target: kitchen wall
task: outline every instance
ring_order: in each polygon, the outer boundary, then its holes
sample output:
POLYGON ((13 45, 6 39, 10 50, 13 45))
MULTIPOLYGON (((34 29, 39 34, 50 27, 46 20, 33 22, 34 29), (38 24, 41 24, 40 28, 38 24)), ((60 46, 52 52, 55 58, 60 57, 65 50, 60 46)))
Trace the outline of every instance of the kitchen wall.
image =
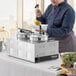
POLYGON ((17 0, 0 0, 0 40, 6 41, 11 35, 11 33, 12 35, 14 31, 15 32, 17 24, 16 25, 17 21, 17 0))

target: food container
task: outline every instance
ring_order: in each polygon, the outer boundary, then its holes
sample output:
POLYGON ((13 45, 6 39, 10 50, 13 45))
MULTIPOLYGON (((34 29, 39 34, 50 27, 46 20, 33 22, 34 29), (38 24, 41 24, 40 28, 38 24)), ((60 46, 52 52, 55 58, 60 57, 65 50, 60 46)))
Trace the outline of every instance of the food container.
POLYGON ((47 30, 48 24, 41 24, 41 26, 43 30, 47 30))
POLYGON ((18 33, 17 34, 18 38, 21 39, 29 39, 29 37, 32 32, 28 30, 23 29, 19 29, 18 33))
POLYGON ((47 35, 37 34, 31 34, 30 37, 30 41, 36 42, 37 40, 37 42, 40 41, 38 42, 43 41, 47 41, 48 40, 48 36, 47 35))
POLYGON ((76 63, 76 52, 64 52, 66 53, 61 53, 61 57, 63 64, 65 64, 67 68, 73 67, 74 63, 75 61, 76 63))
POLYGON ((29 35, 31 34, 27 33, 21 33, 19 32, 17 36, 18 36, 19 39, 29 39, 29 35))

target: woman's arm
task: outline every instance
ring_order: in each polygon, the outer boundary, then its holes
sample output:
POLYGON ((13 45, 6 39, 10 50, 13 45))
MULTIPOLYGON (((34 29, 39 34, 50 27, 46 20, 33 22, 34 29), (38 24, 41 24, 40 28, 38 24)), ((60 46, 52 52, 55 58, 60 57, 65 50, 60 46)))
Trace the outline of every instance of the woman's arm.
POLYGON ((59 28, 54 27, 50 28, 47 29, 47 33, 48 33, 50 37, 61 37, 65 36, 72 31, 74 25, 75 19, 75 13, 73 9, 68 9, 65 14, 62 22, 62 26, 59 28))
POLYGON ((50 4, 47 8, 43 15, 41 15, 41 12, 37 13, 36 14, 36 19, 40 21, 41 21, 42 24, 47 24, 46 19, 48 15, 47 13, 49 12, 49 8, 50 10, 52 5, 50 4), (39 17, 39 15, 40 15, 40 16, 39 17))

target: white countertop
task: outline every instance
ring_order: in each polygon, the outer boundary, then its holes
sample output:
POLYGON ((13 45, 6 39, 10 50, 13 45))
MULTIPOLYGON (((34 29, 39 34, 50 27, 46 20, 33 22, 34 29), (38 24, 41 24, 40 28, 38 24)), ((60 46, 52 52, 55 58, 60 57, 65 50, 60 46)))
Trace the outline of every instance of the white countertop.
POLYGON ((60 67, 60 65, 62 62, 60 58, 54 60, 46 61, 38 63, 33 63, 26 61, 18 59, 8 56, 9 55, 5 52, 0 52, 0 61, 3 60, 1 61, 5 61, 9 63, 18 64, 18 65, 26 67, 26 66, 29 67, 41 70, 42 71, 44 71, 50 73, 57 73, 59 72, 55 70, 57 69, 53 69, 51 68, 52 66, 56 67, 60 67))
POLYGON ((39 68, 39 69, 46 70, 46 71, 50 71, 51 68, 50 67, 52 66, 55 66, 55 67, 60 67, 60 65, 62 61, 60 60, 60 58, 54 60, 49 60, 49 61, 39 62, 39 63, 32 63, 32 62, 28 62, 29 61, 21 60, 21 59, 17 59, 18 58, 10 57, 10 56, 8 56, 8 54, 6 52, 2 52, 0 53, 0 59, 6 60, 10 62, 18 63, 22 65, 24 65, 24 66, 27 65, 28 66, 29 65, 31 67, 39 68), (49 69, 50 68, 50 69, 49 69))

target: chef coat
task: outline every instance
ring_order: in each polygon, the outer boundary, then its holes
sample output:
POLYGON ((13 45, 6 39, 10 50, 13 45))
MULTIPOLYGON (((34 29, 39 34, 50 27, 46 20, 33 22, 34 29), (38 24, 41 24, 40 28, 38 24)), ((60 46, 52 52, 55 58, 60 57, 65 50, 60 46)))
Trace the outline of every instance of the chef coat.
POLYGON ((37 17, 37 19, 41 21, 42 24, 48 24, 47 31, 48 36, 53 38, 57 40, 59 40, 59 51, 62 52, 71 51, 75 51, 73 50, 73 46, 72 43, 73 45, 73 40, 72 36, 74 35, 72 31, 74 25, 75 19, 75 13, 73 9, 70 5, 65 2, 60 3, 58 6, 54 6, 51 4, 49 5, 45 12, 41 17, 37 17), (67 46, 66 47, 62 45, 65 45, 67 42, 67 46))

